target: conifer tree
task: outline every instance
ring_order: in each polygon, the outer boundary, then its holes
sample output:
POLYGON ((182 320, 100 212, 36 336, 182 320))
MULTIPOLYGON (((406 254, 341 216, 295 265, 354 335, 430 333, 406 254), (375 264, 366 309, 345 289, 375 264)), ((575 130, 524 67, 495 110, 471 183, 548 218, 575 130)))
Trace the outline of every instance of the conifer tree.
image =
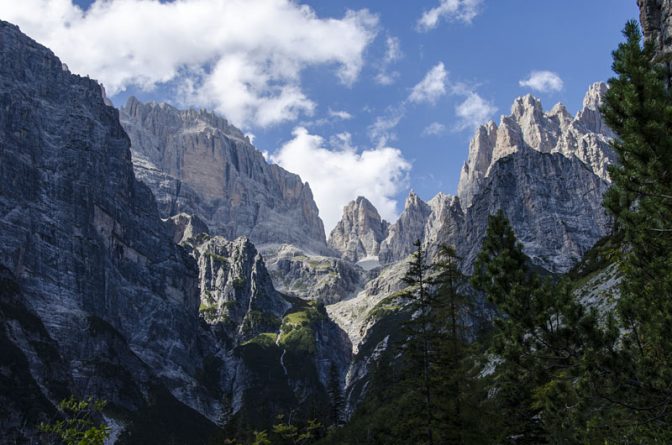
POLYGON ((328 385, 328 393, 331 405, 331 420, 336 427, 343 424, 344 399, 343 394, 341 389, 339 373, 336 365, 333 362, 330 367, 328 385))
POLYGON ((433 341, 432 310, 433 299, 430 290, 431 283, 430 268, 426 260, 426 254, 419 239, 414 242, 415 251, 412 255, 407 272, 402 281, 408 286, 403 296, 410 300, 409 309, 413 315, 405 327, 408 333, 407 354, 413 369, 409 370, 409 375, 411 376, 409 388, 417 387, 421 388, 422 408, 422 422, 424 426, 424 432, 425 444, 434 445, 434 434, 433 430, 434 414, 432 407, 432 385, 431 372, 435 354, 433 341), (416 374, 419 378, 420 382, 414 382, 416 374))
POLYGON ((436 357, 434 365, 433 380, 436 391, 435 411, 443 444, 467 444, 469 407, 467 402, 472 383, 464 362, 470 352, 468 328, 464 320, 471 315, 469 300, 462 291, 467 281, 460 269, 460 262, 455 250, 452 246, 443 245, 439 247, 437 262, 433 265, 436 275, 433 282, 436 286, 432 310, 432 325, 436 332, 436 357))
POLYGON ((602 380, 601 394, 621 414, 616 422, 626 426, 632 437, 646 437, 650 440, 672 441, 672 386, 672 336, 672 229, 672 92, 666 86, 666 73, 664 68, 653 63, 654 49, 652 42, 642 44, 642 36, 635 21, 626 24, 624 32, 626 39, 613 54, 613 69, 617 76, 609 81, 610 86, 602 111, 607 123, 617 135, 613 145, 620 162, 609 169, 613 184, 605 198, 605 205, 615 217, 616 229, 623 237, 625 243, 620 264, 623 275, 618 311, 624 330, 621 348, 605 358, 612 365, 620 361, 620 366, 610 366, 602 380))

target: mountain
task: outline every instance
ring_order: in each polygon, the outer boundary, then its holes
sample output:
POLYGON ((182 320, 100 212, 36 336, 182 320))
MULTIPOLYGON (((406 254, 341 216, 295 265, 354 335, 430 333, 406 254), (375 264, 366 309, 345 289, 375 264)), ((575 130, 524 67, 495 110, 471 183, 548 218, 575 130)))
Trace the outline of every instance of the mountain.
POLYGON ((252 146, 247 137, 221 117, 203 110, 179 110, 165 103, 144 104, 132 97, 120 111, 121 122, 130 139, 136 177, 148 185, 156 197, 161 215, 165 218, 182 212, 198 216, 206 223, 213 235, 220 235, 232 240, 240 236, 246 236, 257 245, 272 243, 290 243, 318 253, 325 253, 327 249, 324 228, 310 189, 297 175, 290 173, 278 166, 267 163, 262 154, 252 146))
POLYGON ((672 61, 670 57, 672 54, 672 3, 668 0, 637 0, 640 11, 640 20, 645 38, 653 43, 656 50, 656 57, 658 61, 666 66, 668 74, 668 84, 672 86, 672 61))
POLYGON ((527 253, 537 265, 557 274, 569 270, 594 243, 609 232, 611 224, 600 203, 609 181, 606 167, 616 159, 608 145, 612 134, 598 114, 605 84, 591 85, 580 111, 572 117, 561 104, 545 113, 539 100, 529 95, 515 100, 510 115, 476 130, 455 196, 440 193, 426 202, 411 191, 399 219, 389 225, 366 198, 358 197, 344 208, 343 217, 327 240, 310 188, 297 176, 267 162, 242 133, 216 114, 130 99, 120 112, 110 106, 99 83, 71 74, 50 51, 21 34, 17 27, 0 21, 0 124, 0 321, 0 370, 0 441, 33 440, 37 423, 55 418, 55 403, 71 394, 103 398, 110 403, 105 415, 120 441, 203 443, 223 425, 265 429, 282 413, 304 420, 312 416, 328 420, 330 371, 333 367, 351 413, 365 394, 376 358, 399 337, 404 302, 399 296, 414 241, 419 240, 432 259, 441 243, 455 246, 468 272, 485 234, 489 214, 503 208, 527 253))
POLYGON ((376 209, 366 198, 360 197, 346 205, 343 211, 343 216, 331 233, 328 242, 331 247, 340 252, 342 258, 355 263, 366 258, 378 256, 381 242, 387 237, 389 224, 381 218, 376 209))
POLYGON ((557 104, 548 112, 544 112, 540 101, 529 94, 516 99, 512 106, 510 115, 502 117, 498 125, 491 121, 478 129, 469 146, 469 157, 462 169, 458 186, 458 195, 464 208, 470 207, 481 186, 498 160, 510 154, 529 149, 542 153, 559 153, 569 158, 574 157, 578 158, 600 178, 608 182, 607 166, 615 161, 615 156, 608 143, 613 134, 603 122, 599 109, 607 86, 603 83, 596 83, 590 87, 584 98, 582 109, 573 118, 562 104, 557 104))
POLYGON ((54 404, 71 393, 104 398, 122 417, 148 409, 158 397, 203 431, 195 436, 202 437, 214 426, 196 411, 215 410, 217 405, 194 376, 204 363, 197 351, 202 347, 199 332, 199 299, 197 266, 185 251, 172 242, 171 234, 160 218, 151 191, 134 177, 128 138, 119 122, 119 112, 105 103, 101 86, 93 80, 71 74, 52 52, 23 35, 16 26, 0 21, 0 132, 0 266, 4 288, 1 313, 3 350, 11 351, 11 355, 1 354, 10 375, 3 374, 2 409, 7 411, 0 415, 1 442, 20 440, 55 411, 54 404), (36 404, 23 405, 25 390, 36 404))
MULTIPOLYGON (((322 305, 277 292, 261 255, 248 238, 227 239, 219 235, 198 214, 162 214, 150 188, 135 178, 129 138, 121 125, 118 111, 109 105, 98 82, 71 74, 53 53, 22 34, 16 26, 0 21, 0 158, 0 398, 0 443, 37 441, 37 424, 58 419, 57 402, 71 395, 103 399, 109 402, 103 413, 117 443, 206 443, 227 422, 268 427, 279 413, 293 412, 296 419, 327 418, 330 368, 334 368, 339 382, 344 382, 352 350, 348 337, 327 315, 322 305)), ((278 220, 297 218, 306 230, 303 244, 328 250, 309 188, 297 177, 267 163, 241 141, 238 149, 226 146, 242 171, 230 176, 235 193, 258 193, 264 183, 249 178, 268 173, 268 188, 294 206, 288 211, 281 201, 258 212, 278 220)), ((264 221, 252 226, 252 233, 274 241, 298 235, 298 230, 263 235, 264 221)), ((226 126, 208 113, 184 114, 198 121, 210 119, 223 132, 226 126)), ((194 182, 194 189, 207 195, 206 184, 194 182)), ((234 144, 221 135, 218 143, 234 144)))
POLYGON ((380 259, 382 263, 390 263, 403 259, 413 251, 413 243, 422 237, 427 219, 431 212, 431 208, 414 193, 411 191, 405 202, 403 211, 397 221, 389 226, 388 236, 382 242, 380 248, 380 259))
POLYGON ((487 226, 487 216, 500 209, 504 210, 527 254, 537 264, 552 272, 566 273, 596 241, 608 234, 611 229, 611 221, 602 205, 602 196, 609 186, 607 166, 615 161, 615 154, 608 144, 613 134, 603 121, 599 111, 607 86, 601 82, 591 85, 584 98, 581 110, 572 118, 560 103, 545 113, 539 100, 529 95, 515 99, 510 115, 502 117, 498 126, 491 122, 478 129, 470 145, 469 159, 463 168, 458 187, 458 194, 466 209, 462 243, 458 249, 465 261, 468 270, 476 256, 487 226))

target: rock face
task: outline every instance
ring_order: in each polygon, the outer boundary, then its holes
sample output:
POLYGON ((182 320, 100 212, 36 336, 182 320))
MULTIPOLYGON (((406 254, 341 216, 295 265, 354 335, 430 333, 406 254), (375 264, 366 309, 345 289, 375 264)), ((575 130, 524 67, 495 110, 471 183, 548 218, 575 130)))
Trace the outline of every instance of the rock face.
MULTIPOLYGON (((173 243, 170 232, 160 218, 151 191, 134 178, 128 137, 119 123, 118 112, 105 104, 101 87, 93 80, 70 74, 52 52, 23 35, 17 27, 0 21, 0 122, 0 267, 6 273, 21 312, 4 313, 6 319, 22 319, 25 323, 10 321, 2 324, 3 340, 12 344, 26 366, 21 375, 37 384, 35 397, 52 403, 68 393, 98 395, 126 413, 146 404, 150 385, 202 412, 215 405, 194 378, 202 360, 194 351, 199 349, 198 286, 196 265, 183 249, 173 243), (46 344, 40 352, 38 342, 46 344), (58 391, 51 390, 58 381, 58 391)), ((10 435, 11 425, 0 424, 2 434, 10 435)))
POLYGON ((325 304, 331 304, 353 296, 366 278, 366 274, 352 263, 341 259, 326 256, 308 255, 303 251, 291 245, 284 245, 276 250, 263 252, 274 283, 278 290, 286 294, 310 301, 315 301, 325 304))
POLYGON ((463 212, 458 199, 449 195, 440 193, 426 203, 419 198, 415 193, 411 192, 406 201, 404 209, 397 222, 390 226, 388 237, 381 243, 380 254, 381 263, 387 264, 402 260, 412 253, 414 249, 413 242, 420 240, 430 256, 435 254, 440 244, 447 244, 455 247, 460 243, 459 236, 462 228, 463 212))
MULTIPOLYGON (((636 0, 640 10, 640 20, 644 34, 647 40, 654 42, 657 52, 656 58, 660 62, 666 65, 669 73, 672 73, 672 1, 670 0, 636 0)), ((668 76, 670 84, 672 84, 672 74, 668 76)))
POLYGON ((213 235, 221 235, 231 240, 244 235, 258 245, 270 243, 290 243, 320 253, 327 250, 323 226, 309 186, 298 177, 275 165, 268 164, 261 153, 254 148, 243 134, 224 119, 206 111, 178 110, 166 104, 144 104, 132 97, 120 112, 121 121, 131 140, 134 165, 137 177, 151 188, 157 199, 161 215, 166 218, 181 212, 197 215, 205 221, 213 235))
POLYGON ((404 258, 413 251, 413 243, 417 240, 422 238, 424 232, 424 228, 432 209, 413 192, 411 192, 405 202, 404 208, 398 220, 389 227, 389 233, 386 239, 382 242, 379 255, 381 263, 390 263, 404 258))
POLYGON ((180 213, 169 218, 165 221, 173 234, 173 241, 177 244, 181 244, 202 234, 209 234, 209 230, 206 224, 198 217, 184 213, 180 213))
POLYGON ((609 139, 613 137, 611 130, 606 126, 599 112, 599 107, 607 87, 605 83, 596 83, 591 86, 584 99, 582 108, 573 118, 562 104, 555 105, 549 112, 544 112, 540 101, 529 94, 515 100, 509 116, 503 116, 498 126, 492 121, 478 129, 469 149, 469 157, 462 170, 458 187, 458 195, 463 208, 468 209, 493 167, 499 159, 525 149, 531 149, 543 153, 560 153, 566 157, 576 157, 589 167, 598 177, 608 181, 607 166, 615 161, 615 155, 609 145, 609 139))
POLYGON ((524 251, 534 263, 552 272, 565 273, 601 238, 609 233, 611 221, 602 205, 602 196, 608 187, 608 183, 595 174, 590 168, 576 157, 567 157, 558 153, 540 153, 534 149, 525 148, 519 152, 501 159, 493 165, 487 178, 466 214, 459 252, 464 260, 467 272, 475 259, 487 229, 488 216, 500 209, 504 210, 524 251))
POLYGON ((389 224, 381 218, 376 208, 365 198, 360 196, 356 200, 349 203, 344 209, 342 218, 332 231, 329 238, 329 245, 340 253, 342 258, 355 263, 367 257, 377 257, 380 249, 380 243, 387 237, 389 224))
POLYGON ((202 237, 193 241, 194 245, 192 253, 198 262, 201 297, 200 313, 209 324, 221 324, 230 338, 236 343, 241 343, 263 332, 271 332, 276 331, 285 312, 292 306, 283 295, 276 291, 260 254, 247 238, 240 238, 234 241, 228 241, 222 237, 202 237))

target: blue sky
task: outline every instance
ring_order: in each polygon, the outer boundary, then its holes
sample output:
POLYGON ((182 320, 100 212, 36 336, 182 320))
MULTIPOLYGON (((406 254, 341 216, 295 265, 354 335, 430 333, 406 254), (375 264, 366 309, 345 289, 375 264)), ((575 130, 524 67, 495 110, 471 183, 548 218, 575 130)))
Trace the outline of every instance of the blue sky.
POLYGON ((173 11, 169 2, 126 0, 126 7, 87 0, 0 0, 0 18, 15 22, 32 37, 53 49, 75 72, 102 79, 116 105, 122 105, 131 93, 143 100, 167 101, 182 107, 193 105, 216 109, 253 136, 255 145, 272 159, 310 181, 328 230, 334 223, 342 205, 360 193, 370 198, 388 220, 399 211, 411 187, 425 200, 439 192, 454 193, 475 124, 508 113, 514 97, 531 92, 541 98, 546 108, 563 101, 571 112, 576 112, 590 83, 610 78, 611 52, 621 40, 621 30, 627 19, 637 18, 636 0, 430 0, 400 1, 378 0, 315 1, 263 0, 183 0, 180 11, 173 11), (534 71, 549 71, 550 81, 540 90, 518 84, 534 71), (246 85, 247 93, 239 96, 236 85, 246 85), (456 110, 470 99, 471 108, 464 105, 462 117, 456 110), (429 79, 419 87, 415 87, 430 73, 429 79))

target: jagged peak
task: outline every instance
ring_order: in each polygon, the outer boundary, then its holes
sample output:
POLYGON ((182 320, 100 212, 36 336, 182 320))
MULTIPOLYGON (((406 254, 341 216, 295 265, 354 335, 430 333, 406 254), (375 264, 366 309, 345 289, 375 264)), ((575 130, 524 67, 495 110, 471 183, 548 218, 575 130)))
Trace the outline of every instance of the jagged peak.
POLYGON ((365 197, 360 195, 353 201, 348 205, 355 205, 358 207, 367 207, 374 208, 375 210, 375 206, 365 197))
POLYGON ((556 116, 560 115, 567 116, 569 117, 570 115, 566 107, 563 103, 559 102, 558 101, 551 109, 548 113, 545 113, 549 116, 556 116))
POLYGON ((189 125, 198 122, 204 123, 205 125, 221 131, 229 136, 249 142, 249 138, 247 138, 241 130, 230 124, 228 120, 215 112, 202 108, 198 109, 194 108, 180 109, 166 102, 160 102, 152 101, 144 103, 134 96, 129 97, 125 106, 121 110, 131 116, 145 115, 155 110, 159 110, 163 113, 189 125))
POLYGON ((457 197, 452 195, 441 192, 439 192, 427 202, 427 204, 433 207, 438 204, 442 202, 447 202, 452 206, 458 199, 457 197))
POLYGON ((412 207, 417 207, 423 204, 427 204, 412 190, 411 190, 405 202, 404 209, 404 210, 408 209, 412 207))
POLYGON ((599 110, 599 107, 603 104, 604 97, 609 88, 607 83, 603 82, 596 82, 591 84, 587 92, 584 97, 582 105, 584 109, 599 110))
POLYGON ((543 113, 543 107, 541 101, 537 98, 531 94, 526 94, 515 99, 512 105, 511 110, 511 115, 516 118, 519 118, 527 114, 531 111, 533 113, 543 113))

